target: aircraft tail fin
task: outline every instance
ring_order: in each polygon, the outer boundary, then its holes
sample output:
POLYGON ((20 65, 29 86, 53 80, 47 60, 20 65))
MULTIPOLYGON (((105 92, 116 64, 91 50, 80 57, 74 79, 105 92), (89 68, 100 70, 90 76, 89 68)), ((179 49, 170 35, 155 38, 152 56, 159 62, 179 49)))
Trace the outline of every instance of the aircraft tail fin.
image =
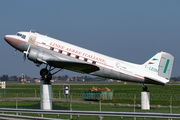
POLYGON ((144 70, 148 71, 149 72, 152 74, 157 75, 169 80, 170 79, 173 65, 174 58, 171 54, 161 51, 163 52, 158 53, 155 55, 145 63, 143 65, 144 70))

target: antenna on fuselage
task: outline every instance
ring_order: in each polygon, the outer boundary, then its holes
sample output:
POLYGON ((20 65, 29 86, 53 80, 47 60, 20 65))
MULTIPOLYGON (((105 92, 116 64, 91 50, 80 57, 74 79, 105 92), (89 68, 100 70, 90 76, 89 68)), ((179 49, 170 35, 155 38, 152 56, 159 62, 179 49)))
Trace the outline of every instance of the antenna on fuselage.
POLYGON ((31 29, 30 30, 30 34, 32 31, 36 31, 37 30, 31 29))
POLYGON ((17 48, 16 50, 15 48, 14 57, 16 54, 17 48))
POLYGON ((33 29, 30 29, 30 34, 32 32, 36 33, 40 33, 39 32, 33 29))

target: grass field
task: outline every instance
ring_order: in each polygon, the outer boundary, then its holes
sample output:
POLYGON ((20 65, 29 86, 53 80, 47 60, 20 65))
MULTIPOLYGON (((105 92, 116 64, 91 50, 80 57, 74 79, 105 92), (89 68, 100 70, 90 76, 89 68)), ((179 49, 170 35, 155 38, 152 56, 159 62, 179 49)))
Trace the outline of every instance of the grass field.
MULTIPOLYGON (((71 84, 70 87, 70 94, 81 94, 84 92, 82 91, 87 91, 94 86, 99 88, 103 88, 108 87, 108 88, 113 90, 113 95, 114 100, 112 101, 104 101, 102 102, 109 103, 107 102, 116 103, 120 103, 131 104, 135 102, 131 99, 134 99, 134 95, 136 95, 137 99, 137 104, 140 104, 140 96, 142 89, 142 85, 138 84, 127 84, 125 85, 121 83, 109 83, 111 82, 104 84, 106 83, 91 83, 85 82, 87 83, 81 82, 77 83, 73 82, 69 82, 67 83, 56 83, 58 84, 53 83, 52 87, 52 91, 54 96, 63 95, 63 84, 71 84), (121 94, 120 95, 120 96, 117 95, 121 94)), ((152 98, 151 103, 153 105, 169 105, 169 101, 171 96, 177 98, 173 98, 173 102, 172 104, 176 106, 180 106, 180 94, 179 85, 164 86, 156 85, 147 85, 149 92, 150 90, 151 100, 152 98), (160 103, 158 102, 159 100, 160 102, 160 103)), ((40 86, 39 84, 27 83, 23 84, 19 83, 7 83, 7 88, 5 91, 6 94, 12 93, 15 94, 31 94, 32 96, 32 98, 35 94, 38 96, 40 92, 40 86)), ((81 99, 83 98, 78 98, 72 97, 75 99, 81 99)), ((4 93, 4 91, 0 91, 2 93, 4 93)))
MULTIPOLYGON (((62 99, 63 93, 63 84, 70 84, 70 93, 77 94, 83 93, 83 91, 87 91, 94 86, 100 88, 108 87, 108 88, 113 90, 114 99, 111 101, 102 101, 101 110, 104 111, 108 111, 129 112, 134 112, 134 108, 133 106, 129 106, 128 104, 134 104, 133 98, 135 98, 132 96, 136 95, 136 104, 140 104, 140 98, 139 98, 142 88, 143 87, 139 84, 134 84, 128 83, 125 85, 121 83, 75 83, 71 83, 67 82, 69 83, 56 83, 58 84, 53 83, 52 87, 53 95, 57 95, 57 97, 60 93, 62 99), (122 96, 118 97, 114 95, 123 94, 128 96, 122 96), (128 105, 126 106, 119 106, 119 104, 126 104, 128 105), (106 105, 104 104, 107 103, 106 105)), ((149 91, 152 99, 153 95, 156 97, 159 95, 159 97, 165 97, 163 98, 155 99, 150 101, 151 105, 155 105, 158 107, 151 107, 151 110, 147 111, 141 110, 141 108, 136 106, 135 111, 138 112, 153 112, 166 113, 170 113, 170 108, 168 107, 161 107, 164 106, 169 106, 170 104, 170 97, 168 97, 173 95, 174 96, 178 98, 172 98, 172 105, 174 106, 172 109, 172 113, 176 113, 180 114, 180 107, 179 109, 180 104, 179 95, 180 97, 179 85, 166 86, 148 85, 147 86, 149 91)), ((2 98, 7 97, 6 94, 14 94, 14 96, 7 96, 10 97, 17 97, 16 94, 19 97, 24 97, 19 95, 21 94, 26 95, 30 94, 30 97, 35 97, 35 93, 37 97, 39 97, 40 89, 40 84, 28 83, 23 84, 19 83, 7 83, 6 89, 1 91, 0 90, 1 96, 2 98)), ((40 102, 39 100, 35 100, 33 101, 1 101, 0 103, 0 107, 3 108, 17 108, 15 107, 26 109, 40 109, 40 102)), ((92 101, 94 102, 86 103, 72 103, 72 109, 75 110, 82 110, 99 111, 99 101, 92 101)), ((69 102, 65 103, 63 102, 53 101, 53 109, 58 110, 69 110, 70 108, 70 104, 69 102)), ((98 117, 94 116, 81 116, 80 119, 87 120, 91 120, 98 119, 98 117)), ((107 120, 111 119, 114 120, 118 120, 121 118, 115 117, 104 117, 104 119, 102 120, 107 120)), ((65 115, 64 115, 59 118, 65 119, 69 119, 69 116, 65 115)), ((56 118, 58 117, 56 115, 52 116, 51 115, 47 117, 51 117, 56 118)), ((73 116, 73 120, 77 120, 77 116, 73 116)), ((134 118, 124 118, 124 120, 129 120, 134 118)), ((73 97, 73 99, 81 99, 83 98, 79 98, 73 97)), ((147 118, 147 120, 152 120, 149 118, 147 118)), ((141 119, 143 118, 139 118, 137 119, 141 119)))
MULTIPOLYGON (((87 83, 89 82, 83 83, 81 82, 78 84, 74 82, 70 82, 68 83, 56 83, 58 84, 53 83, 52 86, 52 90, 55 91, 63 90, 63 84, 68 84, 70 83, 70 92, 77 93, 82 93, 83 91, 87 91, 94 86, 100 88, 108 87, 108 88, 113 90, 113 93, 126 93, 139 94, 142 90, 142 85, 138 84, 127 84, 125 85, 121 83, 105 83, 107 84, 96 83, 96 82, 92 84, 93 83, 87 83), (99 85, 96 85, 97 84, 99 85)), ((40 90, 40 86, 39 84, 29 83, 22 84, 20 83, 9 83, 7 82, 6 90, 7 92, 20 93, 24 92, 29 93, 33 93, 35 90, 36 89, 38 93, 40 90)), ((179 87, 179 85, 164 86, 156 85, 147 85, 148 89, 149 90, 151 94, 180 94, 179 87)))

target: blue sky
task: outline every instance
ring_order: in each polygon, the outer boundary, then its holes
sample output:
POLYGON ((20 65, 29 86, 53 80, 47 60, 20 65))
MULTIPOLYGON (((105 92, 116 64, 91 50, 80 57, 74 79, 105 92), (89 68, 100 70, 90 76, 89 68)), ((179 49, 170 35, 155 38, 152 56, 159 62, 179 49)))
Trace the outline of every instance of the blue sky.
MULTIPOLYGON (((29 31, 30 29, 34 29, 38 31, 42 34, 48 34, 48 36, 65 41, 106 55, 130 62, 142 64, 158 52, 164 51, 172 54, 175 58, 172 75, 172 77, 176 76, 180 76, 180 70, 179 72, 180 65, 179 61, 180 61, 179 47, 180 43, 180 6, 180 0, 160 0, 156 1, 144 0, 91 0, 87 1, 83 0, 20 0, 0 0, 0 52, 1 56, 0 69, 0 75, 4 74, 21 76, 21 72, 32 77, 40 77, 39 72, 44 66, 38 68, 31 62, 29 60, 23 61, 23 54, 18 51, 14 57, 14 49, 4 41, 4 36, 8 34, 15 34, 19 31, 29 31)), ((75 73, 64 70, 63 72, 59 72, 56 76, 67 74, 74 77, 75 73)))

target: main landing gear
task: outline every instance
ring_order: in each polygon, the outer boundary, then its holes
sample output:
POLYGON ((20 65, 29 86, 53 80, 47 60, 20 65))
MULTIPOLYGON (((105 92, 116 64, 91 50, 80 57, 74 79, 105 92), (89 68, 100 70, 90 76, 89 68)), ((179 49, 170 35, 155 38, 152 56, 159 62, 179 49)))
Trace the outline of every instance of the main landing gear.
POLYGON ((49 70, 47 69, 48 65, 47 64, 46 68, 41 69, 40 74, 43 80, 44 80, 44 84, 49 84, 51 79, 52 79, 52 76, 58 72, 62 70, 62 69, 59 70, 52 74, 51 74, 50 70, 51 71, 55 69, 54 67, 52 70, 50 65, 49 70))

